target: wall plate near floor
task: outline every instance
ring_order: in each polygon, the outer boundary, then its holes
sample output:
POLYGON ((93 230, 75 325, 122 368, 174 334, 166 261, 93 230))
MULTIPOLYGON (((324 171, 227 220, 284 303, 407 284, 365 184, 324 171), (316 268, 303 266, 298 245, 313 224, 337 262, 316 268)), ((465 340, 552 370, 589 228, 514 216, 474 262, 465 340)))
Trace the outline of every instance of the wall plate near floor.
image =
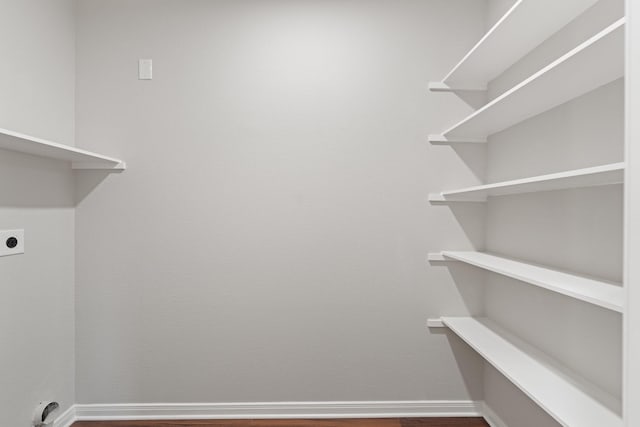
POLYGON ((0 230, 0 257, 20 254, 24 254, 24 232, 23 228, 18 230, 0 230))

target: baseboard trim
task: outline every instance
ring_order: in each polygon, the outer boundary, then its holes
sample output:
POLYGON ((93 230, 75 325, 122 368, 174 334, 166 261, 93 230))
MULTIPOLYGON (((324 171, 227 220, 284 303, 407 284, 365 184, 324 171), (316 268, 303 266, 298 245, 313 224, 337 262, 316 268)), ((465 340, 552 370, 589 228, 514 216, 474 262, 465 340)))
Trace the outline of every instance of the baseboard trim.
POLYGON ((257 419, 316 418, 350 418, 421 417, 462 417, 483 416, 483 406, 481 402, 467 401, 356 401, 354 402, 269 402, 247 403, 159 403, 137 404, 78 404, 74 405, 75 419, 84 421, 123 420, 165 420, 188 419, 235 419, 252 418, 257 419))
POLYGON ((57 417, 52 427, 70 427, 76 420, 76 405, 72 405, 66 410, 57 417))
POLYGON ((487 402, 482 402, 482 410, 483 416, 487 422, 491 427, 508 427, 506 423, 485 403, 487 402))

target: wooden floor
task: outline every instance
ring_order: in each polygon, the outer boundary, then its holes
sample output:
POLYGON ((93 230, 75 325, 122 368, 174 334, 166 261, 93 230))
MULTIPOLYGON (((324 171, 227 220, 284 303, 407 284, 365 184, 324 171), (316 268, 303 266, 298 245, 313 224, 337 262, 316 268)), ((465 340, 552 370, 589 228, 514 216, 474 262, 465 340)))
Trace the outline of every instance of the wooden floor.
POLYGON ((86 421, 73 423, 72 427, 210 427, 331 427, 490 427, 482 418, 386 418, 384 419, 342 419, 338 420, 316 419, 306 420, 302 419, 274 420, 200 420, 178 421, 86 421))

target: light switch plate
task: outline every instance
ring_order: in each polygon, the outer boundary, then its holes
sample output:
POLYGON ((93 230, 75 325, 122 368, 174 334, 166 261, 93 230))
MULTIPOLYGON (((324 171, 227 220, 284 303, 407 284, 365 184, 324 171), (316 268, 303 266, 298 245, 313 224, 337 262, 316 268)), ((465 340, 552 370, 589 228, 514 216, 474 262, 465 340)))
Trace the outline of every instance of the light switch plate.
POLYGON ((0 230, 0 257, 12 255, 23 254, 25 250, 24 249, 24 230, 20 229, 21 230, 0 230))
POLYGON ((139 80, 152 80, 153 76, 153 72, 152 59, 139 59, 139 80))

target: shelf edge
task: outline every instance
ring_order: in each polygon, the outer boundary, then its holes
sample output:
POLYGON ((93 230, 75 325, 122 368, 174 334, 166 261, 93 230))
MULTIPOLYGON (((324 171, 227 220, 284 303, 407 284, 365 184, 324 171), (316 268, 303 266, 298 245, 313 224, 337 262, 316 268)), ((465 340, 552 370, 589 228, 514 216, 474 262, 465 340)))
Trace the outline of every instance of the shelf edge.
POLYGON ((126 169, 126 164, 122 160, 75 147, 62 144, 20 133, 0 128, 0 138, 5 138, 0 148, 6 150, 61 161, 67 161, 71 163, 72 169, 93 169, 121 171, 126 169))
MULTIPOLYGON (((464 188, 456 190, 450 190, 439 193, 431 193, 428 200, 433 203, 462 202, 486 202, 489 196, 474 197, 473 195, 462 196, 465 194, 488 191, 494 189, 523 186, 531 184, 549 182, 605 173, 609 173, 619 171, 624 171, 626 166, 625 162, 619 162, 610 164, 596 166, 529 177, 464 188)), ((583 188, 604 185, 610 185, 623 184, 624 178, 618 180, 600 184, 579 186, 554 189, 543 189, 534 191, 506 193, 502 196, 562 190, 573 188, 583 188)))
MULTIPOLYGON (((503 269, 465 259, 461 256, 456 255, 455 251, 443 251, 439 253, 428 254, 440 258, 439 261, 444 261, 461 262, 492 273, 501 275, 548 291, 603 308, 620 313, 623 313, 623 301, 616 301, 616 298, 608 298, 604 299, 589 295, 579 293, 573 290, 542 281, 503 269)), ((564 274, 571 276, 598 282, 603 285, 618 286, 618 285, 601 280, 580 275, 522 261, 515 260, 484 252, 478 252, 480 253, 497 257, 510 261, 519 262, 525 265, 564 274)), ((622 292, 622 288, 620 283, 620 292, 622 292)))

